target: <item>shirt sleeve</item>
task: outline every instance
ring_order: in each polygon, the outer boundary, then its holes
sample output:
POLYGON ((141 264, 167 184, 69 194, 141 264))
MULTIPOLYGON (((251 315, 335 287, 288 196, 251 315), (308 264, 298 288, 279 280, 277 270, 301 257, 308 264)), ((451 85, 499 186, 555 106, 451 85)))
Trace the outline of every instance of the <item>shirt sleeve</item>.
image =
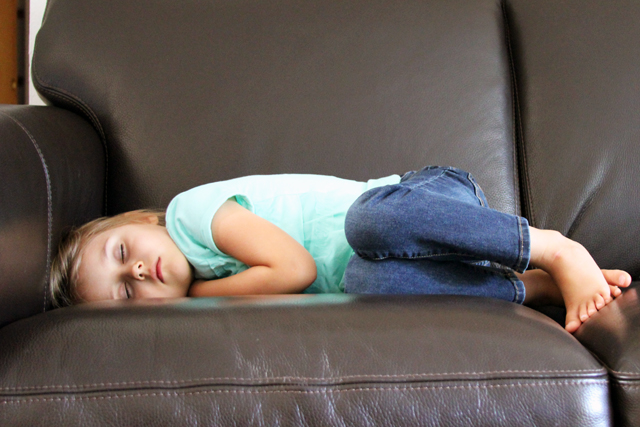
POLYGON ((253 211, 252 204, 247 196, 240 194, 231 186, 220 183, 212 183, 192 189, 180 194, 173 199, 167 208, 166 225, 170 236, 195 270, 195 278, 208 279, 214 279, 236 274, 247 269, 247 265, 225 254, 219 250, 214 241, 211 230, 211 222, 216 212, 225 201, 233 197, 244 207, 253 211))

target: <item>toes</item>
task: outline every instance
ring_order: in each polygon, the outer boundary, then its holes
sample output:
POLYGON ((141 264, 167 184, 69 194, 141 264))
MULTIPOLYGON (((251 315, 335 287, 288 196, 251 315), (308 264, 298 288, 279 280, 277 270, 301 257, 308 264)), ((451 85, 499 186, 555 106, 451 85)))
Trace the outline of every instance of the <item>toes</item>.
POLYGON ((631 286, 630 285, 632 281, 632 278, 629 273, 622 271, 621 272, 618 281, 618 286, 625 287, 631 286))
MULTIPOLYGON (((580 326, 580 325, 586 321, 594 314, 598 311, 595 300, 593 301, 589 301, 579 306, 572 309, 568 309, 566 318, 565 327, 566 330, 571 333, 575 332, 580 326)), ((604 300, 601 296, 602 302, 604 302, 604 300)))
POLYGON ((626 272, 621 270, 602 270, 602 274, 609 285, 613 286, 628 287, 631 283, 632 279, 630 275, 626 272))
POLYGON ((614 286, 610 285, 610 292, 613 297, 617 297, 617 296, 621 295, 622 292, 618 286, 614 286))
POLYGON ((589 317, 588 308, 588 304, 585 304, 581 305, 578 312, 579 314, 579 318, 581 322, 585 322, 589 317))
MULTIPOLYGON (((606 299, 601 295, 599 294, 597 294, 594 301, 596 310, 599 310, 604 307, 607 303, 606 299)), ((608 299, 610 299, 610 296, 608 296, 608 299)))
POLYGON ((587 311, 588 317, 590 317, 598 311, 598 308, 595 299, 592 301, 588 302, 587 307, 587 311))
POLYGON ((576 331, 580 326, 582 322, 579 321, 581 320, 570 320, 572 321, 567 321, 565 328, 569 333, 572 333, 576 331))
POLYGON ((573 333, 574 332, 579 328, 582 323, 578 318, 574 318, 568 315, 567 315, 565 328, 569 333, 573 333))
POLYGON ((583 323, 580 318, 582 314, 581 311, 584 306, 569 306, 567 308, 566 315, 565 328, 568 332, 572 333, 576 331, 580 326, 583 323))

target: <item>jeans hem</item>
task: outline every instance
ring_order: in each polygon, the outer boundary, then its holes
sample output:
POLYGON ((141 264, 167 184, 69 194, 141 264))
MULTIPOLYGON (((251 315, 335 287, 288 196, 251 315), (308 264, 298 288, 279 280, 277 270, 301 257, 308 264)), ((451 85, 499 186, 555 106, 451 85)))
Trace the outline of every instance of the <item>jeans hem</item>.
POLYGON ((513 302, 522 305, 524 302, 526 295, 526 289, 523 282, 519 279, 513 271, 505 270, 505 276, 512 282, 514 289, 515 294, 514 297, 513 302))
POLYGON ((512 269, 520 273, 524 273, 527 269, 530 263, 531 249, 531 243, 529 225, 527 219, 523 217, 517 217, 519 237, 518 241, 519 249, 519 255, 516 263, 512 269))

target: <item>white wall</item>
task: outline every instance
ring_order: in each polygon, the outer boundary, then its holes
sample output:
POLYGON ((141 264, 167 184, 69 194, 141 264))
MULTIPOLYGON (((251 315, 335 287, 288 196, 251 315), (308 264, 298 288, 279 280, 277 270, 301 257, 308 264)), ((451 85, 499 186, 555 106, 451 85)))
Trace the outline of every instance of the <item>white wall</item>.
MULTIPOLYGON (((29 61, 27 65, 30 71, 31 61, 36 34, 41 25, 46 5, 47 0, 29 0, 29 38, 28 36, 29 48, 28 55, 29 61)), ((28 82, 28 91, 27 95, 28 103, 34 105, 43 105, 44 103, 40 98, 34 87, 29 73, 28 82)))

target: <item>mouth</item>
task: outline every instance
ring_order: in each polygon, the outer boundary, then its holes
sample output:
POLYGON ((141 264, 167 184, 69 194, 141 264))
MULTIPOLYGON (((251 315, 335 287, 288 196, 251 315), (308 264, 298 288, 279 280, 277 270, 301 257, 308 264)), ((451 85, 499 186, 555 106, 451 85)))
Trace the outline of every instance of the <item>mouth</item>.
POLYGON ((161 268, 161 258, 158 258, 158 260, 156 264, 156 275, 159 280, 163 283, 164 283, 164 279, 161 268))

